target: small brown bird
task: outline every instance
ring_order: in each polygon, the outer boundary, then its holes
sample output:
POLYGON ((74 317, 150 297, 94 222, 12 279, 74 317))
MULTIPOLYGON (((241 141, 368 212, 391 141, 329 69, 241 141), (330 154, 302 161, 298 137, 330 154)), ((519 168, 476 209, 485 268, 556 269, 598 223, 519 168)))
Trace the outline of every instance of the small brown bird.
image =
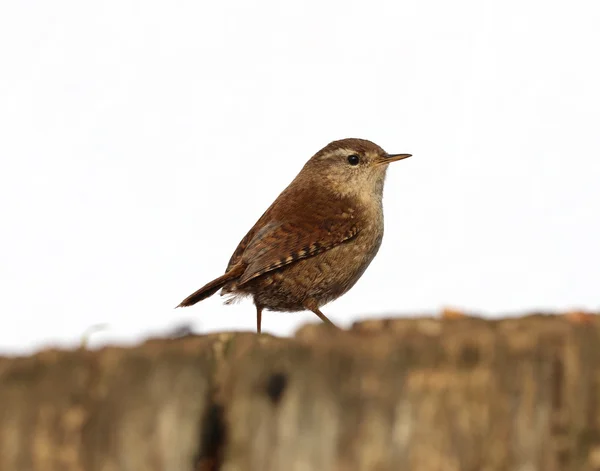
POLYGON ((257 319, 257 332, 261 333, 261 317, 263 309, 278 311, 293 311, 310 310, 326 323, 335 326, 320 310, 322 306, 346 293, 359 279, 379 250, 384 231, 382 201, 383 186, 388 164, 411 156, 411 154, 387 154, 382 148, 367 140, 351 138, 332 142, 315 154, 286 189, 278 197, 241 241, 231 258, 224 274, 204 286, 183 300, 178 307, 191 306, 222 289, 221 295, 230 294, 235 298, 252 295, 256 307, 257 319))

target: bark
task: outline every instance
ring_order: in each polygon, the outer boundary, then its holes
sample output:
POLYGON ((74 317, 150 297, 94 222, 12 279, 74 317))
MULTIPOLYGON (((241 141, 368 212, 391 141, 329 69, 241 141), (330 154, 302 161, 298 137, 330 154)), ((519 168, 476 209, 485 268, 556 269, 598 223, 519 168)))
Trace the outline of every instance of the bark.
POLYGON ((323 325, 306 326, 290 339, 234 333, 151 340, 137 347, 66 351, 48 350, 27 358, 0 358, 0 470, 120 470, 287 470, 351 471, 358 470, 479 471, 522 470, 527 471, 600 470, 600 420, 598 380, 600 376, 600 325, 595 316, 534 316, 494 321, 454 316, 450 319, 420 318, 362 322, 345 332, 336 332, 323 325))

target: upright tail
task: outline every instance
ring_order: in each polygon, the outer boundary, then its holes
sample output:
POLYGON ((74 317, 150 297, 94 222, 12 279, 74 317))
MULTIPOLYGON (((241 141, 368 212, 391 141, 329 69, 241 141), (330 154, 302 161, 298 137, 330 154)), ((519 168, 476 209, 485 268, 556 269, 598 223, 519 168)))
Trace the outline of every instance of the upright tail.
POLYGON ((181 302, 177 307, 184 307, 191 306, 211 296, 229 282, 241 276, 245 269, 240 263, 226 273, 210 282, 190 295, 181 302))

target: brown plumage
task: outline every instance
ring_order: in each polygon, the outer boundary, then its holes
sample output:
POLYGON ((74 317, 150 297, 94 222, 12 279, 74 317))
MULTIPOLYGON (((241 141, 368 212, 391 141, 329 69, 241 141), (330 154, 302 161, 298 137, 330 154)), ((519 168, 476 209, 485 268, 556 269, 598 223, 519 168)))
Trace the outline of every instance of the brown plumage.
POLYGON ((382 193, 387 164, 410 156, 410 154, 388 154, 380 147, 370 141, 359 139, 343 139, 329 144, 311 158, 292 182, 278 197, 241 241, 231 258, 224 275, 210 282, 183 300, 178 307, 190 306, 210 296, 222 288, 222 294, 229 294, 235 297, 252 295, 257 311, 257 332, 261 331, 261 310, 292 311, 311 310, 324 321, 333 326, 319 308, 348 291, 361 276, 378 251, 383 235, 382 193))

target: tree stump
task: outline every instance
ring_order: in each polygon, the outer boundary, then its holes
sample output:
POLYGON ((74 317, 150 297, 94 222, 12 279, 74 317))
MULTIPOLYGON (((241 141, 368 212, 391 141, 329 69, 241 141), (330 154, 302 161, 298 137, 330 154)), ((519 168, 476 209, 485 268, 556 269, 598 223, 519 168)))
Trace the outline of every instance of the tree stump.
POLYGON ((461 316, 365 321, 346 331, 334 331, 321 324, 303 327, 293 339, 243 333, 228 333, 170 339, 153 339, 133 348, 108 347, 100 350, 44 351, 27 358, 0 358, 0 471, 87 471, 188 470, 301 471, 407 470, 424 471, 591 471, 600 469, 600 389, 600 323, 595 316, 532 316, 494 321, 461 316))

